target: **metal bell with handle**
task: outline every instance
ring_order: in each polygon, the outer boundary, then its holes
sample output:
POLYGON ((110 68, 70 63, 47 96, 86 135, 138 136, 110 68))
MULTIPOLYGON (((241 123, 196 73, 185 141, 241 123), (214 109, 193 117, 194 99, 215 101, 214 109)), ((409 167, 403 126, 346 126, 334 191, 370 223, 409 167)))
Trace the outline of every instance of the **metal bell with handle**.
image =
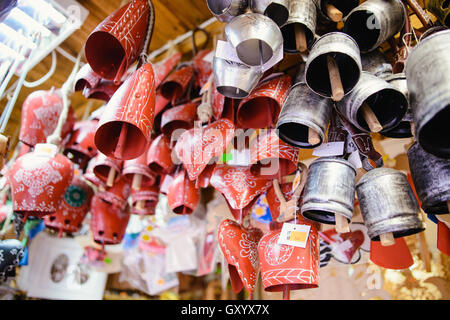
POLYGON ((288 19, 289 15, 289 4, 290 0, 250 0, 250 8, 253 12, 263 14, 267 16, 273 20, 279 26, 284 25, 288 19))

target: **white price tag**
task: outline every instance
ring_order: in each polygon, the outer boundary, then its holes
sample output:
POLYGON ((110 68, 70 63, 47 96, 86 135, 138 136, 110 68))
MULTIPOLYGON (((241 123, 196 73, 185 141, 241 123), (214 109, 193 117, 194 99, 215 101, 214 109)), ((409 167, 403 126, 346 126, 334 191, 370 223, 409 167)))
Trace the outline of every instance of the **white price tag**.
POLYGON ((334 156, 340 156, 344 154, 344 146, 345 142, 343 141, 339 141, 341 142, 333 142, 325 143, 314 149, 313 154, 315 156, 321 157, 334 156))
POLYGON ((362 160, 361 162, 359 151, 355 151, 349 156, 348 161, 357 169, 362 168, 362 160))
POLYGON ((34 151, 35 154, 44 156, 53 157, 55 156, 58 150, 58 148, 56 145, 52 144, 42 143, 38 143, 40 144, 36 144, 34 151))
MULTIPOLYGON (((244 64, 238 57, 235 49, 230 43, 226 41, 218 40, 216 50, 215 56, 222 59, 239 63, 244 64)), ((283 49, 279 50, 281 51, 275 53, 273 57, 263 65, 263 72, 267 71, 273 66, 282 60, 284 56, 283 53, 283 49)))
POLYGON ((288 223, 284 223, 278 240, 278 244, 282 244, 304 248, 306 248, 310 230, 311 227, 308 225, 301 225, 288 223))

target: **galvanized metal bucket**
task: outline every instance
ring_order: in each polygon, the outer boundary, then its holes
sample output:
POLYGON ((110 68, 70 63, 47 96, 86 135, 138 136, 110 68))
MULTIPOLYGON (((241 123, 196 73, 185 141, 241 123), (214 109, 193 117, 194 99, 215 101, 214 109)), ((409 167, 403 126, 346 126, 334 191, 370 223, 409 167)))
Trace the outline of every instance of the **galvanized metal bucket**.
POLYGON ((408 106, 408 101, 402 92, 394 86, 383 80, 367 72, 362 72, 360 79, 353 91, 342 100, 336 104, 338 109, 351 123, 364 132, 370 132, 370 129, 362 114, 362 108, 363 104, 367 104, 372 110, 385 131, 397 126, 406 114, 408 106))
POLYGON ((410 148, 407 153, 412 178, 418 197, 422 203, 422 209, 428 214, 445 214, 449 213, 449 209, 447 205, 447 201, 450 201, 450 160, 436 157, 424 151, 416 141, 410 148))
POLYGON ((207 5, 210 10, 217 19, 222 22, 229 22, 235 17, 245 12, 248 6, 248 0, 207 0, 207 5))
POLYGON ((213 63, 214 82, 219 93, 229 98, 242 99, 250 95, 251 91, 256 87, 263 74, 262 70, 258 67, 250 67, 246 65, 231 61, 230 61, 215 57, 213 63))
POLYGON ((310 90, 304 82, 298 82, 291 88, 288 96, 281 110, 276 127, 279 138, 286 143, 299 148, 314 148, 322 144, 325 138, 325 133, 329 124, 332 112, 332 103, 331 99, 325 98, 316 94, 310 90), (309 131, 312 130, 320 137, 320 142, 312 145, 309 141, 309 131))
POLYGON ((353 37, 358 44, 361 52, 366 53, 374 50, 384 42, 402 30, 406 18, 402 4, 399 0, 367 0, 351 11, 345 19, 345 23, 343 31, 353 37))
POLYGON ((289 17, 286 23, 280 28, 283 35, 284 43, 284 51, 288 53, 295 53, 299 52, 297 49, 295 29, 296 25, 300 25, 305 33, 307 46, 310 48, 313 44, 315 39, 314 37, 316 28, 316 15, 317 13, 316 6, 313 0, 290 0, 289 11, 289 17))
POLYGON ((331 32, 324 35, 317 40, 312 47, 306 63, 306 82, 309 88, 319 95, 329 98, 332 96, 332 92, 327 64, 327 55, 332 55, 338 65, 342 82, 344 93, 347 94, 353 90, 360 77, 362 68, 359 48, 355 41, 349 36, 341 32, 331 32))
POLYGON ((289 0, 250 0, 250 7, 253 12, 263 14, 267 16, 273 20, 279 27, 285 24, 289 16, 289 0))
POLYGON ((419 143, 424 150, 438 157, 450 159, 450 133, 449 129, 450 109, 450 30, 445 30, 434 33, 423 40, 412 50, 406 62, 405 70, 411 107, 414 115, 415 131, 415 135, 419 143))
POLYGON ((259 66, 264 64, 270 60, 275 54, 282 50, 283 42, 283 38, 280 29, 276 23, 270 18, 258 13, 245 13, 235 18, 226 25, 225 29, 225 33, 228 40, 236 50, 237 55, 242 62, 250 66, 259 66))
POLYGON ((350 222, 353 215, 355 192, 355 185, 356 171, 352 164, 344 159, 332 157, 326 157, 318 159, 311 163, 303 195, 303 204, 301 208, 301 213, 305 218, 327 224, 335 224, 335 214, 339 214, 345 217, 350 222))
POLYGON ((397 170, 386 168, 378 168, 370 171, 363 176, 356 186, 357 194, 361 211, 365 224, 368 229, 368 235, 374 241, 380 241, 380 236, 389 233, 393 233, 394 238, 402 237, 414 234, 422 231, 426 228, 421 218, 418 203, 405 174, 397 170))

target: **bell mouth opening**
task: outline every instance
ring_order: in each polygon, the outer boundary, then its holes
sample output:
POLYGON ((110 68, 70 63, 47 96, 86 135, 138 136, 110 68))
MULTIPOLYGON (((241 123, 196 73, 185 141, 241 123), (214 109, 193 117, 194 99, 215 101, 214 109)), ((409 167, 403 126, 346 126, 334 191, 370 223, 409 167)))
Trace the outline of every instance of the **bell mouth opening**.
MULTIPOLYGON (((111 167, 107 165, 98 165, 94 167, 93 171, 96 176, 101 180, 104 182, 106 182, 108 178, 109 173, 111 169, 111 167)), ((114 182, 117 182, 120 178, 120 172, 116 172, 116 176, 114 180, 114 182)))
POLYGON ((162 133, 167 136, 171 137, 173 132, 178 129, 182 129, 187 130, 193 128, 193 119, 192 123, 189 123, 185 121, 181 120, 174 120, 167 123, 163 126, 161 128, 162 133))
MULTIPOLYGON (((444 21, 444 25, 448 28, 450 27, 450 14, 447 14, 447 15, 444 21)), ((443 3, 447 3, 447 7, 448 7, 449 1, 446 1, 443 3)))
POLYGON ((356 41, 362 53, 366 52, 371 51, 373 47, 377 44, 380 34, 380 29, 381 27, 380 22, 374 14, 375 13, 365 10, 360 10, 354 12, 346 19, 343 31, 352 37, 356 41))
POLYGON ((181 205, 172 209, 173 212, 180 215, 192 214, 193 213, 193 209, 190 208, 183 205, 181 205))
POLYGON ((298 52, 296 44, 296 40, 295 27, 296 24, 301 25, 303 30, 304 30, 306 39, 307 46, 310 47, 314 39, 314 35, 304 24, 298 23, 290 23, 288 24, 283 26, 281 29, 283 35, 284 43, 284 51, 288 53, 296 53, 298 52))
POLYGON ((284 6, 280 4, 276 3, 270 3, 266 9, 264 14, 270 18, 279 26, 281 26, 285 24, 289 17, 289 9, 284 6))
POLYGON ((319 134, 320 139, 320 143, 315 145, 311 145, 308 141, 309 127, 299 123, 290 122, 282 124, 277 127, 278 131, 279 138, 289 145, 305 149, 312 149, 322 144, 323 139, 319 134))
POLYGON ((63 154, 70 160, 74 163, 75 163, 83 167, 83 169, 87 166, 88 162, 91 158, 90 156, 82 152, 75 149, 69 148, 65 150, 64 150, 63 154))
POLYGON ((279 114, 280 108, 279 104, 274 99, 266 97, 258 97, 249 100, 240 106, 237 113, 237 117, 240 125, 244 128, 252 128, 256 129, 261 128, 266 128, 272 126, 272 124, 276 122, 279 114))
POLYGON ((312 283, 308 284, 282 284, 270 286, 264 289, 265 291, 272 292, 282 292, 286 289, 286 285, 288 287, 290 291, 301 290, 303 289, 316 288, 318 287, 318 284, 312 283))
MULTIPOLYGON (((112 95, 105 93, 107 92, 100 91, 93 89, 95 90, 91 90, 87 91, 85 97, 88 99, 92 99, 101 100, 107 102, 111 99, 112 95)), ((83 93, 84 95, 84 92, 83 93)))
POLYGON ((411 129, 411 123, 408 121, 401 121, 399 125, 385 132, 384 131, 380 132, 382 135, 387 137, 394 138, 408 138, 413 137, 411 129))
POLYGON ((333 5, 335 7, 340 11, 342 12, 343 16, 344 17, 348 15, 353 9, 359 6, 360 1, 358 0, 343 1, 335 0, 330 0, 332 1, 326 0, 321 0, 321 8, 325 15, 327 14, 326 11, 326 4, 329 3, 333 5))
POLYGON ((172 81, 163 84, 160 89, 160 92, 163 97, 168 100, 177 100, 181 98, 183 94, 181 85, 176 82, 172 81))
MULTIPOLYGON (((419 233, 425 230, 425 228, 409 228, 411 229, 402 230, 393 232, 394 239, 395 238, 401 238, 419 233)), ((375 241, 380 241, 380 237, 379 235, 374 237, 370 240, 375 241)))
MULTIPOLYGON (((383 89, 369 96, 365 101, 372 110, 378 120, 385 130, 393 128, 400 123, 407 111, 408 103, 405 97, 397 91, 392 89, 383 89)), ((367 123, 364 119, 362 108, 359 108, 357 115, 357 121, 360 126, 369 132, 370 129, 367 123)))
POLYGON ((268 158, 257 162, 250 167, 250 172, 255 176, 259 178, 268 179, 274 179, 279 177, 283 177, 291 174, 296 171, 297 167, 296 164, 289 160, 280 158, 268 158))
POLYGON ((320 95, 327 97, 332 97, 332 92, 327 61, 327 55, 331 54, 336 61, 340 72, 343 87, 345 94, 349 93, 354 88, 358 82, 360 77, 360 70, 358 65, 351 57, 346 54, 338 52, 333 52, 320 55, 312 61, 308 67, 306 74, 306 81, 308 86, 314 91, 320 95))
POLYGON ((231 5, 233 0, 223 0, 219 1, 215 0, 207 0, 207 4, 212 13, 216 15, 221 15, 227 12, 231 5))
POLYGON ((139 128, 129 123, 120 121, 112 121, 105 123, 98 128, 95 135, 95 144, 100 152, 109 157, 120 160, 129 160, 134 159, 143 154, 148 143, 146 138, 139 128), (119 147, 120 138, 123 138, 123 144, 119 147), (122 130, 126 130, 124 137, 121 137, 122 130))
POLYGON ((74 87, 74 91, 81 91, 87 89, 91 89, 91 85, 90 84, 87 80, 83 79, 78 79, 80 80, 77 80, 74 87))
POLYGON ((264 41, 259 39, 249 39, 243 41, 236 46, 236 52, 240 60, 246 64, 250 66, 260 66, 264 64, 270 60, 274 54, 272 49, 270 45, 264 41))
POLYGON ((246 98, 249 94, 250 93, 237 87, 231 86, 218 86, 217 89, 218 92, 224 96, 229 98, 238 99, 246 98))
POLYGON ((156 162, 151 162, 153 163, 149 163, 148 166, 150 169, 152 171, 159 175, 167 173, 168 170, 167 170, 161 165, 156 162))
POLYGON ((440 215, 441 214, 448 214, 448 210, 447 201, 442 201, 444 202, 439 202, 432 205, 428 204, 426 206, 423 202, 422 205, 422 209, 423 209, 425 213, 430 214, 440 215))
POLYGON ((450 105, 447 105, 444 109, 439 112, 429 121, 425 124, 423 126, 418 133, 418 137, 419 143, 422 148, 429 153, 441 158, 446 159, 450 159, 450 140, 448 137, 449 128, 448 119, 450 119, 450 105))
POLYGON ((85 53, 86 59, 94 72, 105 79, 114 80, 120 68, 123 61, 126 57, 125 51, 120 42, 114 36, 107 32, 101 31, 92 33, 86 42, 85 49, 85 53))
POLYGON ((319 222, 324 224, 335 225, 336 221, 335 220, 335 213, 331 212, 324 211, 318 210, 309 210, 301 213, 306 218, 313 221, 319 222))

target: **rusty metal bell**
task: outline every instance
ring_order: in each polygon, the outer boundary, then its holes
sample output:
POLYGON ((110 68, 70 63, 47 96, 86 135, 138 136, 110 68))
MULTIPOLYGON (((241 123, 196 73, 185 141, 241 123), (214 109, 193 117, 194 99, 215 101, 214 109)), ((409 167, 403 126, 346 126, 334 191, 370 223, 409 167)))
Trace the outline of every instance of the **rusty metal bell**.
POLYGON ((303 204, 301 208, 301 214, 308 219, 326 224, 336 224, 335 215, 338 214, 345 217, 349 223, 353 215, 355 192, 355 185, 356 171, 352 164, 346 160, 334 157, 324 157, 314 160, 309 167, 308 176, 303 195, 303 204))
POLYGON ((404 9, 400 0, 367 0, 351 11, 346 18, 343 31, 353 37, 358 44, 362 53, 373 51, 384 42, 402 30, 406 18, 404 9))
POLYGON ((301 45, 298 39, 299 33, 303 32, 304 38, 305 36, 306 45, 309 49, 313 45, 316 27, 316 6, 313 0, 290 0, 289 5, 289 17, 286 23, 281 28, 284 41, 284 51, 288 53, 297 53, 306 49, 303 43, 303 49, 300 48, 301 45))
POLYGON ((267 16, 273 20, 279 27, 285 24, 289 16, 289 0, 250 0, 250 7, 252 11, 258 13, 263 14, 267 16))
POLYGON ((306 64, 306 82, 309 88, 317 94, 328 98, 332 97, 332 91, 327 63, 327 56, 332 56, 335 60, 338 66, 344 92, 345 95, 352 91, 358 82, 361 75, 362 67, 360 53, 357 43, 349 36, 341 32, 330 32, 319 38, 314 44, 310 51, 306 64))
POLYGON ((415 131, 415 135, 419 143, 424 150, 438 157, 450 159, 450 134, 448 121, 450 117, 450 57, 449 53, 450 47, 450 30, 443 30, 435 33, 422 40, 410 53, 405 66, 405 71, 411 107, 414 115, 415 131))
POLYGON ((309 89, 304 81, 300 81, 291 87, 289 94, 281 110, 276 127, 280 139, 293 146, 300 148, 314 148, 322 144, 325 138, 325 133, 329 125, 332 111, 332 100, 318 95, 309 89))
POLYGON ((365 110, 370 109, 376 117, 383 130, 387 130, 393 128, 400 123, 407 111, 408 106, 408 102, 404 94, 398 89, 384 80, 373 75, 367 72, 362 72, 360 80, 356 85, 353 91, 336 104, 339 111, 355 126, 359 129, 365 132, 377 132, 370 126, 364 115, 365 110))
POLYGON ((357 195, 364 223, 368 229, 368 234, 372 241, 380 241, 380 236, 391 233, 394 238, 403 237, 421 232, 425 229, 424 223, 421 219, 418 203, 405 174, 400 171, 388 168, 376 168, 365 174, 360 180, 356 186, 357 195))
POLYGON ((407 153, 412 179, 419 199, 422 203, 422 209, 428 214, 445 214, 449 213, 448 203, 450 200, 450 160, 436 157, 428 153, 416 142, 410 147, 407 153))

